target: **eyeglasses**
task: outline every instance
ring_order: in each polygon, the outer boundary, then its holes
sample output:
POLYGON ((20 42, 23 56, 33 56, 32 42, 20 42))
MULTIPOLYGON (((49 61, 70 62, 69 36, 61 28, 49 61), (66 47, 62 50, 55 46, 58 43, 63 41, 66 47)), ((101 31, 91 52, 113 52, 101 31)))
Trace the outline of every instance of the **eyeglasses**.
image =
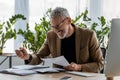
POLYGON ((59 29, 64 22, 67 18, 66 18, 62 20, 59 24, 55 26, 51 26, 52 28, 59 29))

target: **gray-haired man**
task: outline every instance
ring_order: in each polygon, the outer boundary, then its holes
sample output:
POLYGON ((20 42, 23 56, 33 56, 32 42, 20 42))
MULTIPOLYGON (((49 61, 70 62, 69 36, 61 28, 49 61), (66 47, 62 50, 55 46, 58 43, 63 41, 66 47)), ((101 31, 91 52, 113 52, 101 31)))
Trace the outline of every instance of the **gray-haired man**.
POLYGON ((51 54, 52 57, 57 57, 62 55, 67 59, 70 64, 70 65, 63 67, 68 70, 79 71, 96 72, 100 72, 100 71, 103 67, 103 59, 101 50, 94 31, 87 29, 83 29, 78 27, 73 24, 72 23, 70 16, 66 8, 57 7, 51 12, 50 19, 50 25, 52 29, 52 30, 48 32, 46 41, 45 41, 43 45, 36 55, 35 54, 29 55, 25 49, 23 48, 18 49, 20 50, 16 50, 16 54, 21 58, 25 60, 28 64, 33 64, 35 65, 41 63, 41 58, 45 57, 51 54))

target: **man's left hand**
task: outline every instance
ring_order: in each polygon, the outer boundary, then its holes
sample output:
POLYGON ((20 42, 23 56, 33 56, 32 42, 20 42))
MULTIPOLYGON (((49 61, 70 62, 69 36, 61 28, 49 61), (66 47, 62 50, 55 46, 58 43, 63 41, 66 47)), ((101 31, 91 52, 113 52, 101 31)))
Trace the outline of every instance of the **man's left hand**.
POLYGON ((79 64, 77 64, 73 62, 69 65, 64 67, 66 70, 79 71, 81 71, 81 65, 79 64))

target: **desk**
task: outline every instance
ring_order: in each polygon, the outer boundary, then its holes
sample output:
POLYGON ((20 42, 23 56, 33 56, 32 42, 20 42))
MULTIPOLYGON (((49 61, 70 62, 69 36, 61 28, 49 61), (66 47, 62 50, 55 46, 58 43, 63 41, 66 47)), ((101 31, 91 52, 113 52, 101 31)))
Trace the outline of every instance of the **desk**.
POLYGON ((95 75, 95 77, 84 77, 70 74, 62 72, 58 73, 54 73, 40 74, 34 74, 26 76, 20 76, 8 74, 4 74, 0 73, 0 80, 61 80, 59 79, 65 76, 71 76, 72 79, 70 80, 106 80, 105 75, 104 74, 90 73, 91 74, 95 75))
POLYGON ((3 61, 6 61, 8 57, 9 59, 9 68, 13 67, 12 66, 12 57, 15 57, 17 55, 13 53, 4 53, 0 55, 1 56, 6 57, 4 60, 0 62, 0 65, 3 65, 1 64, 5 62, 3 61))

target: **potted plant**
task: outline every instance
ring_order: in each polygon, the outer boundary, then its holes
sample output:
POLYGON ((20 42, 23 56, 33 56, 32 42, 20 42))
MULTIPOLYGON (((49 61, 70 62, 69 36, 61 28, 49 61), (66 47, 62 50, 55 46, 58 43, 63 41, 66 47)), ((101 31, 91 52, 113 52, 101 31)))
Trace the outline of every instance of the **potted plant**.
POLYGON ((17 20, 17 19, 21 19, 25 20, 25 17, 23 15, 19 14, 15 15, 8 19, 10 20, 2 22, 0 24, 0 53, 1 55, 4 47, 5 49, 5 46, 4 46, 7 41, 8 40, 12 38, 16 39, 16 31, 13 27, 13 26, 17 20))
POLYGON ((16 33, 19 35, 22 35, 24 37, 23 46, 24 47, 29 50, 29 51, 33 53, 37 53, 37 52, 40 48, 44 42, 46 38, 46 35, 47 33, 50 29, 49 25, 50 25, 49 15, 51 11, 51 9, 48 9, 48 10, 44 16, 40 19, 40 23, 36 23, 34 28, 34 32, 30 30, 29 25, 28 23, 26 26, 26 30, 18 29, 20 30, 16 33))

